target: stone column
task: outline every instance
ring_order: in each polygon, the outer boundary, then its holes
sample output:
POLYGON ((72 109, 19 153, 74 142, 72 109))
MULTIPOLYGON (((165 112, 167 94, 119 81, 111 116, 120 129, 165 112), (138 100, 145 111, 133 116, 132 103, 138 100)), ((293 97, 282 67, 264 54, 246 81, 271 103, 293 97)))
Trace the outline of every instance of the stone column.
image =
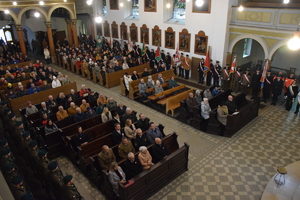
POLYGON ((72 21, 69 19, 65 19, 67 25, 68 37, 69 45, 72 46, 73 46, 73 37, 72 36, 73 34, 71 26, 72 21))
POLYGON ((51 57, 52 62, 55 63, 55 54, 54 56, 55 51, 54 46, 53 36, 52 29, 52 22, 45 22, 47 30, 48 39, 49 45, 49 49, 51 57))
POLYGON ((77 19, 73 19, 71 20, 72 22, 72 29, 74 42, 74 46, 77 47, 78 47, 78 41, 77 32, 76 25, 77 19))
POLYGON ((16 25, 17 32, 20 46, 22 54, 22 58, 23 57, 26 55, 27 55, 25 43, 23 35, 23 30, 22 32, 23 28, 22 30, 22 25, 16 25))
POLYGON ((92 38, 95 38, 95 26, 94 19, 91 15, 90 19, 91 33, 92 38))

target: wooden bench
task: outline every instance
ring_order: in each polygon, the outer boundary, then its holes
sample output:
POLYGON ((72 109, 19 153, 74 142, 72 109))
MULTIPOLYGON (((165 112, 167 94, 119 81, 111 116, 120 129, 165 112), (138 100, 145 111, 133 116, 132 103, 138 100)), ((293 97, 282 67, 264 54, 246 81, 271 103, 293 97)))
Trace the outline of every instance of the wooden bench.
POLYGON ((31 101, 33 105, 48 100, 48 96, 51 95, 55 96, 59 95, 60 92, 69 93, 71 89, 74 89, 76 93, 77 91, 76 81, 72 83, 68 84, 55 88, 54 88, 36 93, 29 95, 25 96, 10 100, 10 103, 12 111, 17 115, 20 115, 19 110, 19 109, 27 107, 27 101, 31 101))
MULTIPOLYGON (((111 73, 107 73, 105 74, 106 78, 106 83, 105 87, 108 88, 114 87, 120 84, 120 78, 124 78, 123 77, 125 73, 132 74, 134 70, 135 71, 139 72, 144 71, 145 67, 146 68, 150 70, 150 66, 149 63, 145 63, 147 64, 144 64, 127 69, 118 71, 116 72, 111 73)), ((103 86, 103 78, 101 74, 100 75, 101 71, 99 71, 99 84, 103 86)))
POLYGON ((3 66, 3 69, 6 70, 7 70, 7 67, 10 66, 12 70, 13 68, 14 70, 15 66, 18 66, 18 68, 23 68, 21 67, 31 64, 29 63, 33 63, 33 61, 26 61, 28 62, 24 62, 13 64, 3 66))
POLYGON ((169 111, 171 111, 171 115, 174 116, 175 109, 180 107, 180 101, 188 98, 188 96, 190 92, 194 93, 194 90, 192 89, 185 91, 181 93, 175 95, 165 99, 166 110, 166 114, 168 114, 169 111))
MULTIPOLYGON (((129 98, 134 100, 135 99, 135 95, 138 91, 138 86, 140 82, 141 79, 137 79, 129 83, 129 94, 128 96, 129 98)), ((155 80, 157 80, 158 76, 158 74, 162 74, 162 76, 166 82, 170 79, 171 76, 174 76, 174 73, 172 69, 159 73, 152 75, 152 79, 155 80)), ((123 94, 123 96, 125 92, 124 88, 125 86, 122 88, 121 86, 121 94, 123 94)), ((145 82, 146 84, 148 80, 148 77, 145 77, 143 78, 145 82)), ((124 86, 124 81, 122 77, 120 80, 120 84, 121 82, 124 86)))
MULTIPOLYGON (((235 115, 231 115, 227 116, 227 120, 226 131, 224 135, 224 136, 228 137, 232 137, 236 132, 242 128, 253 119, 258 115, 259 106, 260 102, 260 98, 254 99, 256 100, 250 101, 246 100, 246 94, 242 93, 235 97, 233 100, 236 104, 238 108, 239 113, 235 115)), ((217 108, 213 110, 210 112, 209 125, 207 131, 210 133, 215 134, 219 134, 220 130, 219 131, 219 126, 220 124, 217 119, 217 108)))
MULTIPOLYGON (((184 172, 188 170, 188 160, 189 146, 186 142, 183 147, 179 148, 177 140, 177 134, 173 133, 164 138, 163 141, 169 151, 169 155, 164 159, 157 163, 149 169, 142 172, 138 175, 131 179, 129 184, 125 185, 119 185, 119 197, 121 200, 140 199, 147 199, 184 172)), ((104 175, 104 188, 105 194, 108 199, 112 199, 114 193, 112 189, 111 184, 108 179, 108 174, 106 171, 102 171, 104 175)), ((122 167, 123 161, 118 163, 122 167)), ((151 145, 148 149, 151 154, 151 145)))
MULTIPOLYGON (((152 100, 150 101, 154 101, 158 100, 159 97, 164 96, 168 96, 174 92, 182 89, 186 87, 186 85, 182 85, 178 86, 174 88, 169 89, 159 93, 151 95, 152 96, 148 96, 148 99, 152 100)), ((165 84, 163 84, 162 87, 167 87, 163 85, 165 84)), ((152 89, 151 87, 149 90, 152 89)))

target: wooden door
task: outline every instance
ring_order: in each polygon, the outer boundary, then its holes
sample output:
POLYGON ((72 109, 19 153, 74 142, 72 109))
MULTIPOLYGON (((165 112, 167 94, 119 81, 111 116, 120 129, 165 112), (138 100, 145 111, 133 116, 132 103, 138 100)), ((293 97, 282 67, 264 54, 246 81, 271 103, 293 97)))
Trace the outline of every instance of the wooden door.
POLYGON ((200 62, 200 58, 192 57, 191 70, 191 79, 193 80, 197 80, 197 82, 199 78, 198 71, 198 67, 200 62))
POLYGON ((56 39, 59 40, 60 44, 62 44, 62 43, 66 37, 66 35, 65 31, 56 31, 56 39))

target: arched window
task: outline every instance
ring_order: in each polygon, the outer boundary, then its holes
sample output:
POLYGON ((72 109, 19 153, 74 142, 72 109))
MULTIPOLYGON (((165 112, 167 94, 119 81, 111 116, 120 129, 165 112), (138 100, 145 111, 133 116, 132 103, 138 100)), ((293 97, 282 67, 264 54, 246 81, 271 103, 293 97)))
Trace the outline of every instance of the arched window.
POLYGON ((185 19, 186 13, 186 0, 174 0, 173 9, 173 19, 185 19))
POLYGON ((107 11, 106 0, 101 1, 103 2, 103 14, 106 15, 107 13, 107 11))
POLYGON ((132 11, 131 15, 134 16, 139 16, 139 0, 132 0, 132 11))

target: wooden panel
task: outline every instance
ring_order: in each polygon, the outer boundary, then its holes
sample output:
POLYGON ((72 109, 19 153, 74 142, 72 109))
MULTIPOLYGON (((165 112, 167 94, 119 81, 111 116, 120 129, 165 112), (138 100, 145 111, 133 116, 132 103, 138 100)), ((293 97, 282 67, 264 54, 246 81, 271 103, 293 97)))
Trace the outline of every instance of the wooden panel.
POLYGON ((15 66, 19 66, 17 67, 22 68, 22 66, 25 66, 31 64, 29 63, 33 63, 33 61, 29 61, 25 62, 22 62, 20 63, 7 65, 3 66, 3 69, 6 70, 9 65, 13 70, 15 67, 15 66))
POLYGON ((199 76, 198 71, 198 67, 200 62, 200 58, 194 57, 192 57, 191 68, 191 79, 193 80, 197 80, 198 83, 199 76))
POLYGON ((25 108, 27 105, 27 101, 31 101, 32 105, 37 104, 44 101, 47 101, 49 95, 53 95, 55 97, 59 95, 59 93, 63 92, 65 93, 69 93, 71 89, 74 89, 76 93, 77 91, 77 89, 76 82, 74 82, 72 83, 58 87, 59 88, 54 88, 37 93, 14 99, 10 100, 11 107, 13 111, 16 115, 20 115, 19 110, 20 109, 25 108))

